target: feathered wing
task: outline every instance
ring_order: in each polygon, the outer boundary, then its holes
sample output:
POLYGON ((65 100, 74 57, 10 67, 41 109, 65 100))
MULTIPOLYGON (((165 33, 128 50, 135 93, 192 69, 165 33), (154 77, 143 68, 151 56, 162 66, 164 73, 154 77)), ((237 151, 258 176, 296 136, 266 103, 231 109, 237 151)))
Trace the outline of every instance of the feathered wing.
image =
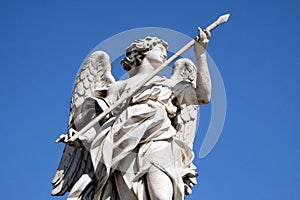
POLYGON ((199 106, 195 105, 183 105, 180 113, 177 117, 177 122, 176 126, 177 132, 176 136, 181 140, 185 142, 191 149, 193 148, 194 140, 196 133, 197 123, 199 110, 199 106))
POLYGON ((80 117, 81 110, 84 100, 88 97, 101 97, 105 96, 105 91, 107 91, 109 87, 115 80, 111 72, 111 62, 109 56, 105 52, 101 51, 95 51, 86 59, 75 81, 72 97, 70 105, 70 112, 69 119, 68 128, 75 125, 73 121, 80 117))
MULTIPOLYGON (((70 105, 70 110, 68 126, 68 130, 72 128, 78 131, 85 126, 89 122, 85 120, 94 117, 89 115, 92 114, 86 111, 86 105, 82 103, 89 97, 93 97, 97 98, 106 96, 106 92, 110 86, 115 80, 111 72, 111 62, 109 57, 104 51, 95 51, 86 59, 77 76, 75 82, 70 105)), ((91 161, 90 154, 85 148, 76 148, 66 144, 61 160, 52 182, 53 188, 52 195, 59 196, 63 196, 68 190, 70 193, 68 199, 85 199, 87 200, 92 198, 93 188, 94 186, 92 181, 93 175, 93 166, 91 161)), ((95 109, 95 105, 92 105, 90 110, 95 109)), ((95 110, 93 113, 100 112, 95 110)))
MULTIPOLYGON (((184 103, 179 105, 180 107, 180 111, 176 118, 174 122, 177 132, 176 136, 181 140, 184 142, 192 149, 196 132, 199 109, 199 105, 194 105, 184 104, 184 103)), ((179 81, 183 81, 187 84, 192 85, 194 88, 196 84, 196 72, 197 74, 196 68, 193 62, 190 60, 186 58, 182 58, 182 59, 177 60, 174 65, 172 74, 171 79, 176 79, 179 81)), ((197 98, 192 96, 188 98, 197 98)))

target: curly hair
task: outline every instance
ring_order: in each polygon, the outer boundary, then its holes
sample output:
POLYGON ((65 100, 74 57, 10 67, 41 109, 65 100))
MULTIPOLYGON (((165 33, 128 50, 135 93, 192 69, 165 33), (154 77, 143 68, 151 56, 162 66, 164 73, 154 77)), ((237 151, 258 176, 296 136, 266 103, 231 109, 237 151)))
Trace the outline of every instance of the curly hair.
POLYGON ((168 43, 161 39, 160 38, 147 36, 147 37, 143 39, 135 40, 126 50, 126 56, 123 60, 122 58, 121 64, 126 71, 130 71, 133 68, 140 65, 145 56, 145 53, 153 49, 153 47, 157 45, 158 44, 162 44, 165 48, 167 51, 168 47, 168 43))

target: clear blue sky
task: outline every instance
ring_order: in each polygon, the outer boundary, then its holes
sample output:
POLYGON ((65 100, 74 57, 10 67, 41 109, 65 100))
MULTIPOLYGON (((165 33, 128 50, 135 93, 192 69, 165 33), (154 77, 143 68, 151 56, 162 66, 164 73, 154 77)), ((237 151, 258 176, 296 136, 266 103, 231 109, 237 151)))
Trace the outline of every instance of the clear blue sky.
MULTIPOLYGON (((169 28, 186 34, 191 37, 195 36, 197 26, 205 26, 221 14, 229 12, 233 15, 228 23, 214 31, 208 51, 216 63, 222 75, 226 89, 227 99, 227 117, 221 137, 213 151, 204 159, 195 158, 200 175, 192 196, 188 197, 189 200, 203 199, 216 200, 267 200, 296 200, 300 198, 300 94, 299 76, 300 71, 299 40, 299 3, 295 1, 274 0, 270 1, 223 1, 219 0, 203 1, 149 1, 145 3, 141 1, 57 1, 27 0, 29 1, 1 0, 0 5, 0 55, 1 65, 0 70, 1 100, 0 131, 2 138, 0 149, 1 158, 0 173, 0 183, 1 199, 28 199, 35 200, 67 199, 50 196, 52 178, 62 154, 63 145, 54 143, 55 139, 66 130, 70 96, 73 82, 79 67, 89 52, 100 42, 120 32, 134 28, 151 26, 169 28)), ((199 145, 195 145, 195 151, 199 151, 199 145)), ((207 121, 208 115, 200 117, 207 121)))

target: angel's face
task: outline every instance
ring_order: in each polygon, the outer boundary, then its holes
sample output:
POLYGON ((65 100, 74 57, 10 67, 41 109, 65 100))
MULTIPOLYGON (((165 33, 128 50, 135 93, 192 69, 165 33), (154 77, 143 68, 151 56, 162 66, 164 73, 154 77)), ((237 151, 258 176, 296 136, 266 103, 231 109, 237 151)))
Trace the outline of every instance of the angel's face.
POLYGON ((159 67, 160 65, 166 61, 167 55, 167 51, 163 45, 161 44, 156 44, 150 51, 146 52, 146 57, 149 61, 154 67, 155 68, 159 67))

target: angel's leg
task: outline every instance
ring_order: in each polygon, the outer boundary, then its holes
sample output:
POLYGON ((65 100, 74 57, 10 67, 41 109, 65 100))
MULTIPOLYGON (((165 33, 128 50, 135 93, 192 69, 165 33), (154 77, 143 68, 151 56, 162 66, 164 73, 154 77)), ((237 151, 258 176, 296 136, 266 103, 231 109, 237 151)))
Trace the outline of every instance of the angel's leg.
POLYGON ((171 179, 167 176, 167 174, 162 171, 157 169, 158 168, 153 167, 147 174, 146 176, 147 184, 149 192, 150 198, 152 200, 171 200, 173 195, 173 187, 171 179))

